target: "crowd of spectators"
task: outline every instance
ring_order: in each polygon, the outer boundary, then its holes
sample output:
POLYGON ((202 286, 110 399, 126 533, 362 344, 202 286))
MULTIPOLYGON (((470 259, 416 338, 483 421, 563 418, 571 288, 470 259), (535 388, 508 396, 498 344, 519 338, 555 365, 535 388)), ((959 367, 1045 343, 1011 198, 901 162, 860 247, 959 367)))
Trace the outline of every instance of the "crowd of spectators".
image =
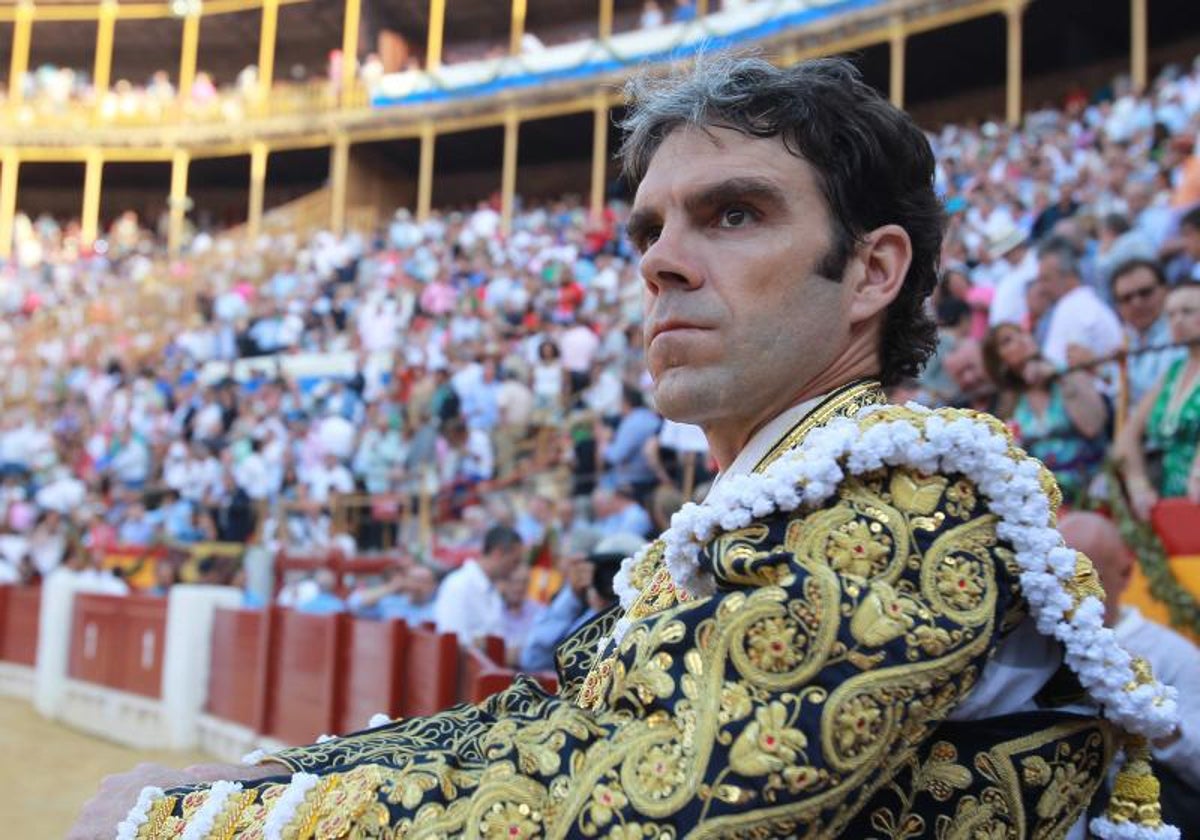
POLYGON ((1008 422, 1024 446, 1054 471, 1069 506, 1093 506, 1115 491, 1103 478, 1105 460, 1115 454, 1124 466, 1136 509, 1143 517, 1159 495, 1200 497, 1195 454, 1200 427, 1190 422, 1199 390, 1195 344, 1200 334, 1195 318, 1200 247, 1200 160, 1195 149, 1200 120, 1200 72, 1170 68, 1141 96, 1119 78, 1102 100, 1072 95, 1061 109, 1029 113, 1020 131, 987 122, 976 130, 951 125, 933 137, 940 185, 951 222, 943 253, 942 281, 933 298, 941 330, 938 352, 922 379, 903 390, 925 402, 963 405, 992 411, 1008 422), (1118 426, 1123 442, 1113 447, 1118 426))
MULTIPOLYGON (((186 96, 181 97, 169 71, 159 69, 143 82, 124 78, 117 79, 107 90, 97 91, 89 71, 50 64, 42 64, 24 75, 21 87, 22 106, 28 111, 27 118, 50 119, 70 115, 81 107, 92 109, 105 123, 154 122, 175 115, 181 107, 187 118, 237 121, 261 103, 258 66, 252 64, 244 67, 228 81, 221 82, 206 70, 198 70, 186 96)), ((283 87, 276 93, 284 93, 288 90, 326 90, 332 102, 340 84, 340 49, 330 53, 328 67, 316 72, 301 63, 291 65, 276 79, 283 87)), ((378 55, 372 52, 360 62, 358 76, 369 89, 385 72, 378 55)), ((0 91, 1 104, 7 91, 0 91)))
MULTIPOLYGON (((25 73, 20 86, 22 102, 30 117, 36 114, 44 119, 68 114, 81 106, 94 110, 107 123, 154 122, 175 114, 181 106, 188 118, 236 121, 261 104, 258 66, 247 64, 233 77, 222 79, 204 69, 197 72, 186 96, 180 97, 177 84, 166 69, 155 70, 147 79, 119 78, 106 90, 97 91, 88 69, 44 63, 25 73)), ((387 72, 422 71, 419 46, 395 31, 383 30, 377 40, 377 50, 359 56, 357 77, 369 92, 387 72)), ((298 62, 276 71, 277 95, 296 88, 320 89, 324 87, 333 102, 339 91, 343 57, 340 49, 330 49, 326 61, 315 64, 298 62)), ((698 9, 695 0, 646 0, 640 10, 632 10, 613 22, 618 31, 629 28, 652 29, 671 23, 687 23, 697 19, 698 9)), ((596 20, 564 21, 523 34, 518 48, 525 54, 541 51, 547 46, 594 38, 596 20)), ((506 57, 510 48, 507 41, 494 39, 446 44, 442 58, 443 65, 506 57)), ((708 11, 723 11, 766 0, 711 0, 708 11)), ((0 88, 0 105, 6 99, 7 87, 0 88)))
MULTIPOLYGON (((113 290, 168 285, 178 268, 163 261, 153 234, 123 216, 97 249, 80 249, 72 227, 44 218, 18 224, 17 258, 2 270, 0 357, 19 379, 21 327, 50 319, 64 329, 40 333, 25 400, 7 404, 0 420, 0 579, 31 580, 64 565, 122 587, 98 571, 101 556, 114 545, 249 543, 300 553, 405 550, 395 569, 342 590, 327 571, 289 581, 280 598, 296 608, 433 621, 467 638, 496 633, 509 640, 511 661, 543 669, 560 633, 611 598, 612 561, 661 529, 685 499, 701 497, 713 471, 700 429, 662 420, 649 402, 640 341, 640 282, 635 256, 623 238, 624 204, 614 201, 595 219, 574 199, 523 207, 506 237, 493 200, 418 222, 403 209, 371 234, 266 235, 252 244, 202 233, 191 241, 188 262, 203 269, 186 305, 164 314, 151 347, 132 334, 98 352, 86 328, 113 290), (439 565, 435 546, 461 548, 470 559, 452 571, 439 565), (435 544, 422 532, 421 498, 435 544)), ((1165 495, 1200 499, 1200 148, 1200 67, 1168 69, 1141 95, 1124 83, 1029 115, 1019 130, 992 123, 949 126, 931 136, 949 223, 934 306, 940 326, 939 351, 922 378, 895 388, 894 399, 985 408, 1009 422, 1018 440, 1055 472, 1069 507, 1089 507, 1117 490, 1102 478, 1105 458, 1119 456, 1139 516, 1165 495)))

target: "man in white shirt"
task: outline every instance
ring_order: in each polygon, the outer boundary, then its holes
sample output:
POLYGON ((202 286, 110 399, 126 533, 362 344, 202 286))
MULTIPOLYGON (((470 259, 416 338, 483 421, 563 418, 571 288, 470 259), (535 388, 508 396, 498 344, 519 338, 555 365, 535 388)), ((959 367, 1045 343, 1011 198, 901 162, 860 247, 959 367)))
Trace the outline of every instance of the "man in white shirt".
POLYGON ((988 256, 992 260, 991 273, 995 283, 994 295, 989 312, 989 325, 1004 323, 1024 324, 1027 316, 1026 288, 1036 277, 1038 268, 1036 256, 1028 246, 1028 235, 1011 221, 1005 218, 1004 224, 989 231, 988 256))
POLYGON ((454 632, 462 644, 472 644, 483 636, 503 634, 505 626, 505 606, 498 584, 511 576, 524 559, 524 547, 519 535, 512 529, 505 526, 494 526, 485 535, 482 554, 478 560, 468 560, 458 569, 446 577, 439 588, 434 607, 434 620, 439 632, 454 632))
POLYGON ((1110 355, 1123 345, 1123 334, 1120 322, 1113 310, 1103 302, 1092 288, 1082 284, 1077 255, 1071 243, 1055 237, 1038 249, 1038 279, 1054 304, 1042 349, 1045 358, 1060 369, 1083 360, 1084 356, 1099 357, 1110 355))
POLYGON ((1072 512, 1062 518, 1060 530, 1068 546, 1084 553, 1093 561, 1106 594, 1105 624, 1113 629, 1125 649, 1149 661, 1156 676, 1178 689, 1181 724, 1177 736, 1154 743, 1153 750, 1162 787, 1163 820, 1180 829, 1183 837, 1200 837, 1200 816, 1194 807, 1200 800, 1200 650, 1186 638, 1166 627, 1144 618, 1134 606, 1121 606, 1121 597, 1128 584, 1135 560, 1134 555, 1122 541, 1116 526, 1108 519, 1092 512, 1072 512))
POLYGON ((338 459, 333 453, 325 453, 322 464, 307 471, 306 482, 311 500, 321 505, 327 504, 333 494, 344 494, 353 492, 355 488, 353 477, 349 470, 338 459))
POLYGON ((251 500, 260 501, 269 497, 273 488, 273 477, 266 461, 261 452, 262 445, 260 441, 253 438, 250 442, 250 451, 239 461, 234 465, 233 472, 235 481, 251 500))

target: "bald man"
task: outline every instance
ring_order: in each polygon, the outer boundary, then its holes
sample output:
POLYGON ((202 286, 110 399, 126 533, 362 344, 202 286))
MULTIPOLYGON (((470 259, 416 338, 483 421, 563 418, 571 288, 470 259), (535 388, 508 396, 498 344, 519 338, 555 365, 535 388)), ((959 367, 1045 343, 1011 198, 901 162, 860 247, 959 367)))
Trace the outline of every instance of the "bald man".
POLYGON ((1163 818, 1181 830, 1183 838, 1200 838, 1200 815, 1196 806, 1200 803, 1200 649, 1175 631, 1144 618, 1134 606, 1121 606, 1121 597, 1128 585, 1135 560, 1133 553, 1123 542, 1115 525, 1105 517, 1089 512, 1073 512, 1063 516, 1059 529, 1068 546, 1087 555, 1093 562, 1106 593, 1106 625, 1113 628, 1124 649, 1149 661, 1156 676, 1179 689, 1180 734, 1172 740, 1155 743, 1154 752, 1162 787, 1163 818))

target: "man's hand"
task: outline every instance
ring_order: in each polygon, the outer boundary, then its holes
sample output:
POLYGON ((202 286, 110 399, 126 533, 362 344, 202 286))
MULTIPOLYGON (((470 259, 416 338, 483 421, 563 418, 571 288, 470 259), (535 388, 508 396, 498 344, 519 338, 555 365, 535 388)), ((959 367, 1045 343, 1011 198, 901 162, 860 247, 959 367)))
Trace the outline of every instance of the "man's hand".
POLYGON ((1026 363, 1022 370, 1022 377, 1029 387, 1038 387, 1048 382, 1055 372, 1053 365, 1043 359, 1035 358, 1026 363))
POLYGON ((141 764, 130 771, 105 778, 95 796, 85 804, 76 823, 67 835, 65 840, 111 840, 116 834, 117 827, 136 803, 141 790, 148 786, 165 788, 219 781, 223 779, 245 781, 289 773, 287 767, 268 762, 261 765, 249 766, 212 763, 197 765, 182 769, 147 763, 141 764))
POLYGON ((577 597, 581 600, 585 599, 587 591, 591 585, 594 574, 594 566, 582 559, 574 559, 567 565, 564 576, 567 583, 577 597))
POLYGON ((1148 522, 1153 508, 1159 499, 1158 495, 1148 482, 1143 481, 1134 484, 1129 488, 1131 506, 1136 517, 1143 522, 1148 522))
POLYGON ((1096 354, 1086 347, 1082 345, 1074 343, 1069 343, 1066 350, 1066 355, 1068 366, 1072 367, 1076 367, 1092 363, 1097 360, 1096 354))

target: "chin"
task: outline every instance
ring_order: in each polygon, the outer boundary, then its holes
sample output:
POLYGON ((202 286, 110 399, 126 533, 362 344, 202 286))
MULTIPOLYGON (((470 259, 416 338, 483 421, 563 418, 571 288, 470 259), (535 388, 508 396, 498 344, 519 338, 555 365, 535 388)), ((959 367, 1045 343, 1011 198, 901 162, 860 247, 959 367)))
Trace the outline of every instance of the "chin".
POLYGON ((702 425, 708 414, 714 406, 712 399, 712 383, 695 371, 684 368, 676 367, 667 370, 654 378, 653 396, 655 409, 665 417, 676 422, 702 425))

